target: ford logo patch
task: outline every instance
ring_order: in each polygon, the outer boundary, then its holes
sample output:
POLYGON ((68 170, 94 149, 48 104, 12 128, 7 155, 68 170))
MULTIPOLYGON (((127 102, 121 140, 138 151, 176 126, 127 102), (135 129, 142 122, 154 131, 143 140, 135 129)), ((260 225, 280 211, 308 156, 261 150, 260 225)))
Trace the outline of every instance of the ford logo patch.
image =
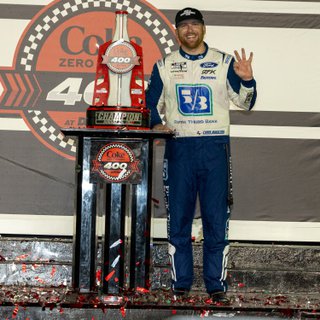
POLYGON ((213 68, 217 66, 218 64, 214 62, 205 62, 199 65, 203 68, 213 68))

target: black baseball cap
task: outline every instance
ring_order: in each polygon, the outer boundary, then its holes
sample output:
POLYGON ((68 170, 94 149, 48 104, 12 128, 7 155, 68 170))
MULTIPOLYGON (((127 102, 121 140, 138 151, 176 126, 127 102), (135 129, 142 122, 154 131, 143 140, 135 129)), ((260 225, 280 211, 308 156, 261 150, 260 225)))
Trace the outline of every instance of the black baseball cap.
POLYGON ((177 12, 175 19, 175 23, 176 27, 182 22, 186 20, 196 20, 204 24, 204 21, 203 16, 200 11, 194 8, 188 7, 177 12))

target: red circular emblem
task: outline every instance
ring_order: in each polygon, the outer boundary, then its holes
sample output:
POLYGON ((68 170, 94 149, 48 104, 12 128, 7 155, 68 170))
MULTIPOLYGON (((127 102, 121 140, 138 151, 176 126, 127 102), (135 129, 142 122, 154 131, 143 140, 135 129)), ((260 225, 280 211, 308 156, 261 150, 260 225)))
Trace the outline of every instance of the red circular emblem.
POLYGON ((93 160, 93 172, 97 172, 101 177, 109 182, 121 182, 127 180, 135 172, 139 171, 138 167, 139 161, 137 161, 133 152, 127 145, 120 143, 109 143, 101 148, 101 150, 99 151, 95 160, 93 160))
POLYGON ((107 49, 104 58, 104 62, 106 59, 106 63, 110 70, 116 73, 120 73, 121 74, 126 73, 132 70, 134 66, 139 64, 139 58, 136 53, 135 49, 129 42, 123 41, 116 41, 110 45, 107 49))

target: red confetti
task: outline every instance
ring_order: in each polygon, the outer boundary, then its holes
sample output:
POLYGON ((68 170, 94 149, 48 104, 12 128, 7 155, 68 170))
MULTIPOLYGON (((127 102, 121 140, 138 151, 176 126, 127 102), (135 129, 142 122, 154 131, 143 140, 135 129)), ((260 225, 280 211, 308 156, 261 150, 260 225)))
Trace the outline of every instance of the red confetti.
POLYGON ((177 310, 172 310, 172 314, 174 315, 177 314, 177 310))
POLYGON ((26 258, 30 255, 27 254, 23 254, 25 255, 21 255, 16 258, 17 260, 21 260, 26 258))
POLYGON ((102 270, 98 270, 96 273, 96 279, 99 283, 101 280, 101 278, 102 270))
POLYGON ((13 309, 12 318, 16 318, 19 308, 19 306, 16 306, 14 310, 13 309))
POLYGON ((286 318, 294 318, 294 311, 292 309, 288 308, 284 310, 281 312, 286 318))
POLYGON ((26 264, 22 264, 22 272, 26 272, 26 264))
POLYGON ((39 277, 37 276, 36 275, 35 280, 36 280, 41 283, 45 283, 45 281, 39 277))
POLYGON ((122 306, 120 309, 120 310, 122 317, 125 317, 126 315, 126 309, 122 306))
POLYGON ((149 291, 150 290, 141 287, 137 287, 136 290, 137 292, 142 293, 148 293, 149 291))
POLYGON ((238 295, 239 301, 243 301, 243 303, 245 299, 243 295, 238 295))
POLYGON ((156 204, 159 205, 160 203, 159 199, 153 198, 152 196, 151 200, 156 204))
POLYGON ((205 304, 212 304, 212 299, 210 298, 208 298, 204 300, 205 304))
POLYGON ((238 287, 241 288, 245 287, 245 284, 243 283, 238 283, 238 287))
POLYGON ((209 311, 207 310, 203 310, 201 313, 200 317, 203 318, 204 317, 208 317, 209 313, 209 311))
POLYGON ((119 280, 116 276, 114 280, 116 282, 118 282, 119 280))
POLYGON ((85 302, 86 301, 86 297, 83 295, 79 295, 77 300, 80 302, 85 302))
POLYGON ((107 282, 112 278, 115 273, 115 270, 112 270, 105 278, 105 279, 107 282))
POLYGON ((101 306, 101 309, 104 314, 108 313, 107 312, 107 308, 106 308, 103 306, 101 306))
POLYGON ((52 266, 51 275, 52 279, 53 278, 56 271, 56 267, 54 266, 52 266))
POLYGON ((265 305, 270 305, 273 303, 270 301, 270 297, 268 298, 267 298, 264 304, 265 305))

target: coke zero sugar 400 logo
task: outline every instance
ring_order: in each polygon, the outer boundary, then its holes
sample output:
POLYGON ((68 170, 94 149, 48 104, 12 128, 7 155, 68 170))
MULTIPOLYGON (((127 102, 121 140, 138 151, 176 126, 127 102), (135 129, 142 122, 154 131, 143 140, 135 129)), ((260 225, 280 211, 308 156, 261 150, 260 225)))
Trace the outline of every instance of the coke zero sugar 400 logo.
MULTIPOLYGON (((96 172, 105 180, 112 183, 119 182, 127 181, 135 172, 139 174, 142 171, 138 169, 139 160, 136 160, 135 156, 133 152, 128 145, 121 143, 110 143, 101 148, 101 149, 98 153, 95 160, 93 160, 93 164, 92 173, 96 172)), ((139 181, 141 177, 141 173, 139 177, 139 181)))
POLYGON ((109 46, 103 58, 102 64, 103 63, 107 64, 108 68, 115 73, 126 73, 132 70, 135 65, 139 65, 139 59, 133 46, 129 42, 123 41, 116 41, 109 46))
POLYGON ((23 118, 34 135, 51 150, 69 159, 74 159, 76 150, 74 139, 64 137, 59 130, 63 127, 85 127, 85 112, 92 101, 98 46, 112 39, 115 21, 115 11, 124 10, 128 12, 128 31, 130 39, 143 47, 145 76, 149 77, 153 65, 156 60, 170 53, 175 47, 175 39, 174 32, 170 23, 161 13, 144 0, 135 1, 121 0, 57 0, 42 9, 31 21, 22 36, 16 49, 13 66, 9 71, 7 67, 0 70, 0 114, 19 113, 23 118))

